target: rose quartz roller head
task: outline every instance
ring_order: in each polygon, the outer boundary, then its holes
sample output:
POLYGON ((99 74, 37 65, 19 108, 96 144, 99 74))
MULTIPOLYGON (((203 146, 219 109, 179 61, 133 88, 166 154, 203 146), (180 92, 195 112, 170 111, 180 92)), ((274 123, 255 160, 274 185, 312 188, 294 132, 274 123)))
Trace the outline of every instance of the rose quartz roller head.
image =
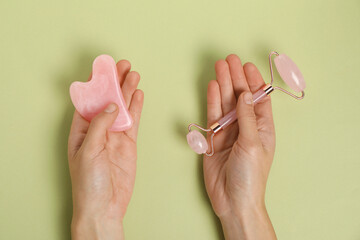
MULTIPOLYGON (((269 54, 269 63, 271 76, 271 80, 270 84, 266 84, 256 92, 253 95, 253 100, 254 104, 259 102, 273 91, 276 89, 281 91, 287 94, 296 99, 300 100, 304 98, 304 90, 306 86, 304 79, 300 71, 296 65, 289 57, 284 54, 279 54, 274 51, 269 54), (280 76, 283 80, 290 88, 296 92, 301 92, 301 96, 298 96, 282 88, 273 85, 273 80, 272 55, 277 55, 274 59, 275 65, 278 72, 280 76)), ((196 153, 201 154, 205 154, 208 156, 212 156, 214 153, 214 148, 213 139, 216 133, 225 128, 237 120, 236 109, 234 109, 227 114, 222 118, 212 125, 207 129, 203 128, 198 125, 193 123, 188 126, 189 133, 187 135, 187 140, 189 145, 196 153), (208 153, 208 143, 204 135, 197 131, 191 130, 193 126, 203 131, 211 133, 210 138, 210 150, 208 153)))
POLYGON ((92 77, 90 81, 86 82, 75 82, 70 85, 70 97, 76 109, 82 117, 89 121, 90 121, 110 103, 115 103, 118 105, 119 111, 117 118, 109 130, 114 131, 123 131, 131 128, 133 121, 131 116, 128 110, 121 91, 116 64, 112 57, 105 55, 100 55, 93 61, 92 77))

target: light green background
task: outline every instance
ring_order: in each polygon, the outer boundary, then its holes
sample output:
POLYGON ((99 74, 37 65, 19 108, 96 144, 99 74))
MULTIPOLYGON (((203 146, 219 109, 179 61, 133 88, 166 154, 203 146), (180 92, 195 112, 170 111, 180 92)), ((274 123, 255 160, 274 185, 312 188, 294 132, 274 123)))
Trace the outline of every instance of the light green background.
POLYGON ((124 223, 127 239, 175 239, 223 239, 218 220, 213 213, 203 186, 201 161, 187 146, 185 139, 187 125, 191 122, 205 123, 206 82, 214 78, 214 62, 230 53, 237 53, 244 62, 251 61, 258 65, 265 79, 269 80, 267 56, 272 49, 287 54, 298 63, 307 81, 306 99, 298 102, 280 93, 272 94, 277 134, 277 150, 268 185, 267 206, 279 239, 301 240, 306 239, 360 239, 360 159, 359 155, 360 115, 359 111, 360 81, 360 0, 253 1, 155 0, 56 1, 36 0, 30 1, 0 0, 0 109, 0 239, 70 239, 69 226, 71 219, 71 192, 66 153, 67 140, 73 109, 68 92, 71 81, 85 81, 88 77, 93 59, 102 52, 112 55, 116 60, 125 58, 131 61, 134 70, 140 72, 142 78, 140 87, 145 93, 145 102, 139 140, 139 153, 136 186, 124 223))

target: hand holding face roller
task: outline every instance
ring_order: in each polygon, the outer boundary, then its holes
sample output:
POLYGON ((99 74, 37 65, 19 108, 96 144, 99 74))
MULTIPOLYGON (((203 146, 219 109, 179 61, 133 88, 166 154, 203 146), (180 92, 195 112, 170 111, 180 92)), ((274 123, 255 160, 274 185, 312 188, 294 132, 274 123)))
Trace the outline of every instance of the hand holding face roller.
MULTIPOLYGON (((279 90, 287 94, 296 99, 300 100, 304 98, 304 90, 306 86, 304 79, 300 71, 296 65, 289 57, 284 54, 279 54, 276 52, 271 52, 269 55, 269 63, 271 76, 271 80, 270 84, 265 84, 263 87, 253 94, 253 100, 254 104, 258 103, 265 97, 275 90, 279 90), (273 80, 272 55, 277 55, 274 59, 275 64, 276 68, 284 82, 293 90, 297 92, 301 92, 301 96, 298 96, 286 90, 276 86, 273 86, 273 80)), ((225 128, 237 120, 236 109, 234 109, 227 114, 222 118, 210 126, 210 128, 206 129, 198 125, 193 123, 188 126, 189 132, 187 135, 187 140, 189 145, 196 153, 201 154, 205 154, 208 156, 212 156, 214 153, 214 148, 213 139, 216 133, 225 128), (191 130, 192 127, 196 127, 206 132, 211 133, 210 140, 210 152, 208 152, 208 143, 203 134, 198 131, 191 130)))

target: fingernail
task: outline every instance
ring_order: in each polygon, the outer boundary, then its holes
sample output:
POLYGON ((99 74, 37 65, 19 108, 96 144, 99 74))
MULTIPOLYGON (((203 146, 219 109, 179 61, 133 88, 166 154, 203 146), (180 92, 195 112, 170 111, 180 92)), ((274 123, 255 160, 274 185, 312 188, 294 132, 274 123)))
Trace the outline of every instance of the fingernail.
POLYGON ((251 105, 252 105, 253 101, 253 97, 251 93, 249 92, 248 92, 244 94, 244 100, 246 104, 251 105))
POLYGON ((104 112, 109 113, 113 113, 116 109, 117 108, 116 104, 112 103, 108 105, 104 111, 104 112))

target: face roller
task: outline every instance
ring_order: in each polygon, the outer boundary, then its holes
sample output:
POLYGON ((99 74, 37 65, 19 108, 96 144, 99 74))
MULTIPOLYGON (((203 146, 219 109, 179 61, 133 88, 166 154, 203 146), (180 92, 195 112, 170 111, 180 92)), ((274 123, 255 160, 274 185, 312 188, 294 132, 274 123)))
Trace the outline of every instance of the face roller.
MULTIPOLYGON (((279 90, 287 94, 296 99, 300 100, 304 98, 304 90, 306 86, 304 79, 300 71, 296 65, 289 57, 284 54, 279 54, 274 51, 269 54, 269 63, 271 78, 270 84, 266 84, 253 94, 253 100, 254 104, 259 102, 273 91, 275 90, 279 90), (280 76, 283 80, 290 88, 296 92, 301 92, 301 96, 298 96, 282 88, 273 85, 273 77, 272 56, 275 55, 274 62, 277 70, 280 76)), ((198 125, 193 123, 188 126, 189 133, 187 135, 187 140, 189 145, 196 153, 201 154, 205 154, 208 156, 212 156, 214 153, 214 146, 213 139, 216 133, 225 128, 237 120, 236 109, 234 109, 227 114, 222 118, 215 123, 210 126, 210 128, 206 129, 198 125), (210 150, 208 153, 208 143, 206 139, 203 134, 196 130, 191 130, 192 127, 196 127, 201 130, 210 133, 210 150)))

